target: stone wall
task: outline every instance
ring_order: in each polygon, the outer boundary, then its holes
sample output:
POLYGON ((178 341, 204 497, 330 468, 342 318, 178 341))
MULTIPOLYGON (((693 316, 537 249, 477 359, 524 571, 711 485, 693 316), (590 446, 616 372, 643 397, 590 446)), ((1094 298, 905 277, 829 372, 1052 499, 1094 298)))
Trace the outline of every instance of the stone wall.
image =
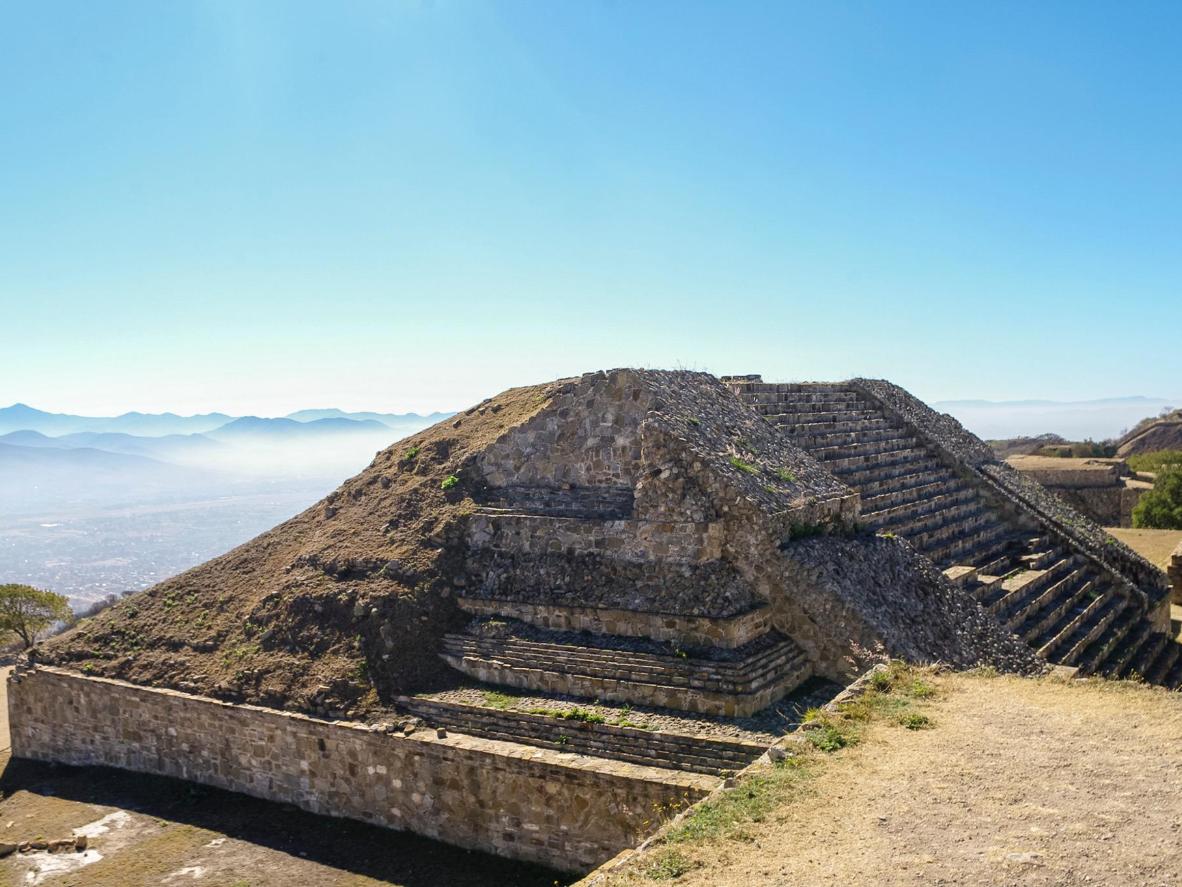
POLYGON ((1180 544, 1172 554, 1170 563, 1167 568, 1167 573, 1172 585, 1172 602, 1177 605, 1182 606, 1182 544, 1180 544))
POLYGON ((716 618, 604 608, 461 597, 458 602, 462 609, 475 615, 510 617, 542 628, 563 631, 583 631, 602 635, 647 638, 657 641, 673 643, 686 648, 702 647, 737 648, 767 633, 771 626, 771 615, 768 607, 758 607, 728 618, 716 618))
POLYGON ((682 564, 716 560, 721 556, 722 526, 718 523, 699 523, 666 521, 592 520, 534 515, 478 514, 470 518, 467 534, 470 547, 529 556, 559 554, 567 556, 595 553, 626 561, 660 561, 682 564))
POLYGON ((324 721, 271 709, 231 704, 173 691, 142 687, 42 666, 13 675, 8 690, 13 756, 83 766, 100 765, 185 779, 301 807, 315 813, 351 818, 569 871, 583 871, 634 845, 655 827, 653 807, 683 804, 701 797, 719 783, 715 778, 455 734, 441 736, 421 729, 408 735, 362 724, 324 721))
POLYGON ((1128 477, 1128 469, 1124 460, 1092 458, 1082 459, 1026 455, 1010 456, 1005 462, 1026 477, 1034 480, 1051 490, 1072 507, 1102 526, 1132 527, 1132 510, 1142 494, 1152 488, 1152 484, 1128 477))

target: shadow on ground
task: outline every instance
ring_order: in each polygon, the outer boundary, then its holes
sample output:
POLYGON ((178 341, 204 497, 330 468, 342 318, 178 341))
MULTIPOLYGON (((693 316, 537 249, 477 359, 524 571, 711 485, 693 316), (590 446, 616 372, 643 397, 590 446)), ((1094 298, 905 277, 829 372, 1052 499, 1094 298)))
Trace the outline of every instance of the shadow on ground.
POLYGON ((300 881, 284 874, 285 861, 318 864, 351 875, 406 887, 485 887, 515 885, 526 887, 572 883, 575 879, 541 867, 518 863, 483 853, 468 851, 420 837, 352 821, 314 815, 293 807, 168 778, 143 775, 101 767, 80 768, 9 759, 0 775, 0 788, 6 801, 20 791, 39 797, 119 808, 159 820, 186 824, 273 851, 273 868, 264 883, 289 887, 300 881))

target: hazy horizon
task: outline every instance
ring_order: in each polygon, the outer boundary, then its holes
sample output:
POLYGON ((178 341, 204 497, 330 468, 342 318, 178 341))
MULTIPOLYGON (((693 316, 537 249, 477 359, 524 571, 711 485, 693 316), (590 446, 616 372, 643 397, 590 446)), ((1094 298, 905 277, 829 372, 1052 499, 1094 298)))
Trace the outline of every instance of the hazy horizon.
POLYGON ((928 402, 956 398, 1076 400, 1160 391, 1182 368, 1172 325, 1158 322, 1182 291, 1182 178, 1178 173, 1182 64, 1173 38, 1182 10, 1164 3, 1138 15, 1114 6, 1069 4, 718 5, 686 3, 540 5, 527 2, 155 4, 117 0, 99 6, 11 4, 1 13, 0 94, 7 118, 0 176, 0 290, 9 337, 0 399, 93 416, 128 410, 282 415, 309 404, 404 412, 462 408, 506 388, 616 366, 684 366, 777 379, 889 378, 928 402))

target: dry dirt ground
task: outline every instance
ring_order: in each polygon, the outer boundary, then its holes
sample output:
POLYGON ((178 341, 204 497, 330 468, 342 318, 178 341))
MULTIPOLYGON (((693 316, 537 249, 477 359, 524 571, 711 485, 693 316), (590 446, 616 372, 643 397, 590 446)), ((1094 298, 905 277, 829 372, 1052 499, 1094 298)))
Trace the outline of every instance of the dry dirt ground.
POLYGON ((942 693, 925 708, 936 724, 931 730, 909 731, 887 723, 873 728, 861 744, 828 758, 800 796, 748 828, 746 840, 721 839, 691 848, 690 856, 702 866, 675 880, 679 887, 779 885, 1182 885, 1182 695, 1129 684, 947 675, 939 681, 942 693))
MULTIPOLYGON (((1115 536, 1144 557, 1163 569, 1167 567, 1173 551, 1182 543, 1182 531, 1170 530, 1115 528, 1106 528, 1107 532, 1115 536)), ((1175 634, 1182 639, 1182 606, 1172 605, 1171 616, 1175 634)))
POLYGON ((373 887, 392 884, 407 887, 500 887, 504 885, 546 887, 570 881, 541 868, 521 865, 408 835, 342 820, 314 816, 289 807, 175 781, 105 769, 55 767, 10 760, 5 700, 0 692, 0 712, 5 712, 0 747, 0 842, 63 838, 86 832, 91 848, 84 854, 15 854, 0 861, 0 887, 140 887, 146 885, 209 887, 373 887))
POLYGON ((1107 532, 1115 536, 1144 557, 1163 569, 1167 566, 1172 552, 1182 543, 1182 531, 1121 528, 1106 528, 1107 532))

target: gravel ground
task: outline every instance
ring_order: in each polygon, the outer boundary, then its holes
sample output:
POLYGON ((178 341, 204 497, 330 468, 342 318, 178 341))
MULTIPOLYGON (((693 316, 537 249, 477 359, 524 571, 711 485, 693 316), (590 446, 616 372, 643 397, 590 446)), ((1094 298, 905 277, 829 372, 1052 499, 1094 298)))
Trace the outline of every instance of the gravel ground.
POLYGON ((1123 683, 947 676, 939 682, 946 692, 930 709, 935 729, 913 732, 886 725, 876 728, 864 743, 829 760, 804 797, 779 809, 748 829, 745 841, 721 840, 691 848, 699 867, 675 880, 685 887, 749 887, 754 884, 897 885, 1178 885, 1182 877, 1182 695, 1123 683))

